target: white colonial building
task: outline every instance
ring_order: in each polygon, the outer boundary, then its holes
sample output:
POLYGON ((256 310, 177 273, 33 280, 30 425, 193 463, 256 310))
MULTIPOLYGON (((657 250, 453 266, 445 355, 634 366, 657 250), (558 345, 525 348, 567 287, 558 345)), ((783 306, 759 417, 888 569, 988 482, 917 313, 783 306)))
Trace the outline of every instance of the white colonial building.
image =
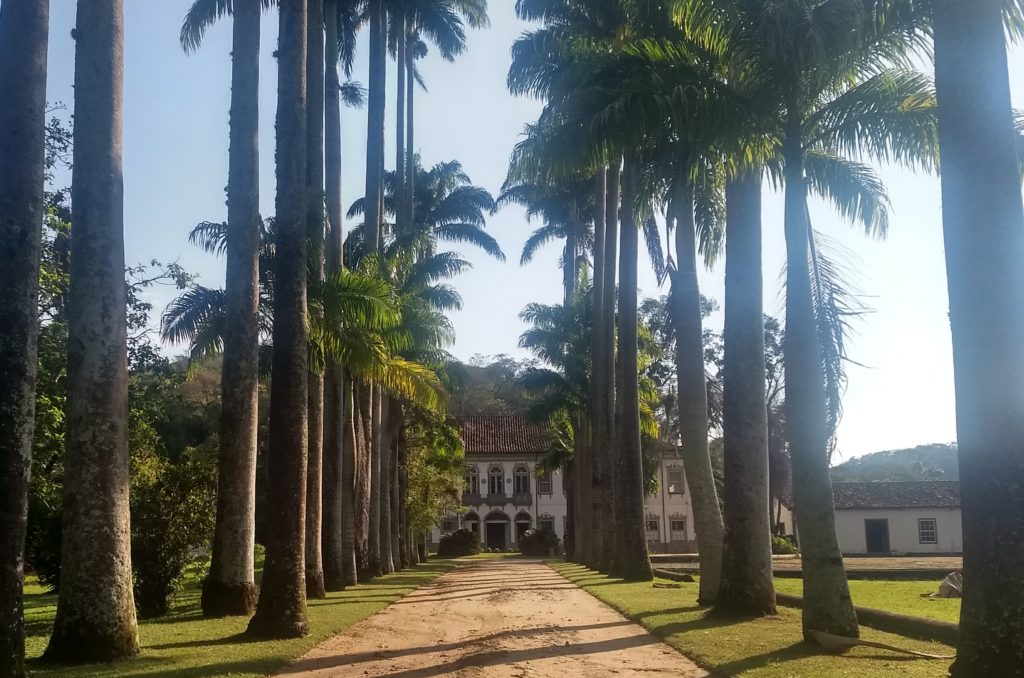
MULTIPOLYGON (((465 448, 465 493, 462 501, 468 511, 460 515, 450 514, 429 536, 429 544, 436 544, 441 535, 462 527, 477 531, 486 548, 513 549, 517 547, 518 539, 528 528, 549 527, 564 541, 566 524, 567 502, 561 471, 537 476, 534 470, 549 448, 547 425, 531 423, 518 416, 495 416, 491 417, 465 417, 458 422, 465 448)), ((682 463, 677 450, 669 448, 659 453, 659 493, 646 499, 646 528, 651 552, 683 553, 696 551, 691 504, 682 463)))

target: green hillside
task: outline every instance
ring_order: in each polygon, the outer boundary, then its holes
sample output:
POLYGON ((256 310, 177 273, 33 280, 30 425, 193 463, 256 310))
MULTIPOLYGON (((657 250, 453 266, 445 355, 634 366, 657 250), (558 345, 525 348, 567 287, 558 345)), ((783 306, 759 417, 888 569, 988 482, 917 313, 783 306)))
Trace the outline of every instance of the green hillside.
POLYGON ((862 481, 953 480, 959 480, 958 469, 957 448, 955 443, 941 444, 936 443, 911 448, 876 452, 844 462, 832 468, 832 479, 837 482, 862 481))

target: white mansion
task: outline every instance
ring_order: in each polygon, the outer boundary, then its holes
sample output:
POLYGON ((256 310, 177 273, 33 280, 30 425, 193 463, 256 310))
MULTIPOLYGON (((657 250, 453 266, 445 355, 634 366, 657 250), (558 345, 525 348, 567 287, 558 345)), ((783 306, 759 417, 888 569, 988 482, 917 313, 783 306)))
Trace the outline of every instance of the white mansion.
MULTIPOLYGON (((546 424, 533 424, 518 416, 465 417, 458 422, 465 449, 466 470, 463 503, 468 510, 462 515, 449 515, 429 536, 430 545, 436 544, 441 535, 462 527, 477 531, 485 547, 503 549, 516 548, 519 536, 529 528, 549 526, 564 541, 567 502, 560 471, 536 477, 535 468, 549 447, 546 424)), ((696 552, 691 505, 681 461, 676 450, 662 452, 659 467, 659 493, 646 499, 648 539, 652 552, 696 552)))

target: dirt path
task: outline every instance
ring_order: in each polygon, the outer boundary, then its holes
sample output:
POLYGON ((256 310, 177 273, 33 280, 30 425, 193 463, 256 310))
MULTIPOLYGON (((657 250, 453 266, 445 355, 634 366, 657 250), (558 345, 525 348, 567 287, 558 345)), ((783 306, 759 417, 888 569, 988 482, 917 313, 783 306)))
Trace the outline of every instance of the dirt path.
POLYGON ((701 678, 709 675, 653 636, 539 562, 517 559, 498 559, 465 564, 319 646, 280 672, 285 676, 389 676, 393 678, 424 678, 438 676, 513 678, 594 678, 641 675, 650 677, 701 678))

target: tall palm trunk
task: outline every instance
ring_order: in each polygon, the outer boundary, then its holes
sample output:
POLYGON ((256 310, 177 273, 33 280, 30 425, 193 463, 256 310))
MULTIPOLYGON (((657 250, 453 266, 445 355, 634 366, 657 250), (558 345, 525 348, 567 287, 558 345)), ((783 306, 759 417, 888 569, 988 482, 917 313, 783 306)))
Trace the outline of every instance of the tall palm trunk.
POLYGON ((566 498, 566 513, 563 537, 566 560, 578 562, 577 540, 575 524, 576 520, 576 472, 574 466, 574 462, 570 461, 563 469, 563 487, 566 498))
POLYGON ((605 400, 602 389, 606 386, 602 371, 604 367, 603 352, 603 306, 605 221, 607 182, 607 169, 603 168, 595 174, 595 197, 593 283, 591 294, 591 368, 589 434, 590 443, 592 534, 594 542, 589 566, 596 569, 601 567, 604 552, 603 491, 602 485, 604 433, 606 426, 605 414, 602 409, 605 400))
POLYGON ((724 342, 725 347, 723 428, 725 473, 724 500, 726 509, 721 581, 715 610, 740 615, 776 614, 772 567, 769 490, 768 435, 765 384, 765 357, 763 307, 761 200, 761 173, 752 171, 729 181, 726 188, 727 220, 724 342))
POLYGON ((378 427, 379 435, 379 486, 378 490, 379 514, 379 535, 380 567, 383 574, 388 574, 395 571, 391 535, 391 491, 393 455, 392 450, 392 401, 390 397, 385 395, 382 389, 378 388, 382 403, 380 422, 378 427))
POLYGON ((371 415, 368 421, 369 447, 369 492, 368 496, 369 506, 368 543, 367 541, 369 577, 378 577, 383 574, 382 549, 380 541, 381 525, 382 426, 382 406, 381 389, 371 386, 371 415))
POLYGON ((136 655, 139 650, 130 555, 126 295, 124 272, 122 153, 123 98, 123 6, 121 0, 99 0, 79 5, 76 24, 74 164, 72 182, 73 226, 70 275, 67 416, 61 581, 54 628, 46 654, 49 659, 68 662, 107 661, 136 655))
POLYGON ((372 416, 372 389, 368 384, 354 383, 354 397, 353 435, 356 441, 355 453, 357 457, 354 469, 356 475, 355 546, 357 554, 358 576, 360 580, 373 576, 371 572, 371 512, 372 476, 373 470, 370 428, 372 416))
POLYGON ((0 100, 6 102, 0 108, 0 294, 5 301, 0 308, 0 428, 5 433, 0 439, 0 587, 0 677, 25 676, 25 633, 23 611, 24 556, 33 433, 37 358, 38 311, 37 307, 41 233, 44 211, 44 149, 49 0, 11 0, 0 13, 0 100))
POLYGON ((1024 517, 1020 491, 1024 478, 1024 409, 1019 389, 1024 380, 1024 257, 1024 223, 1008 77, 1006 49, 999 2, 987 0, 965 3, 936 0, 934 6, 935 66, 942 162, 943 219, 953 348, 964 538, 964 566, 972 585, 964 592, 957 659, 950 672, 954 676, 1024 676, 1024 585, 1019 578, 1024 559, 1020 530, 1024 517))
POLYGON ((600 523, 604 532, 601 567, 604 572, 617 571, 618 537, 619 530, 616 515, 616 413, 616 359, 615 355, 616 313, 617 242, 619 207, 619 160, 609 166, 606 179, 603 265, 601 342, 603 346, 601 356, 603 363, 601 373, 603 384, 599 416, 603 422, 602 439, 596 447, 596 454, 600 455, 600 494, 601 514, 600 523))
POLYGON ((405 193, 407 176, 405 139, 406 131, 405 110, 406 88, 405 82, 406 76, 407 44, 406 21, 404 16, 398 16, 393 20, 398 24, 396 42, 396 75, 397 79, 396 94, 396 116, 395 129, 396 151, 395 178, 395 196, 396 230, 400 231, 404 228, 409 226, 405 212, 406 204, 405 193))
POLYGON ((621 472, 617 490, 623 493, 618 527, 622 532, 623 551, 619 554, 622 576, 631 581, 649 580, 653 577, 647 546, 645 527, 645 510, 641 448, 638 371, 638 318, 637 314, 638 264, 638 230, 634 215, 636 197, 633 162, 627 160, 621 175, 622 206, 621 219, 621 242, 619 302, 619 341, 623 378, 620 389, 622 409, 619 453, 621 457, 618 465, 621 472))
POLYGON ((406 135, 405 146, 408 159, 406 166, 407 177, 405 184, 406 212, 405 217, 408 223, 413 223, 414 219, 415 173, 414 118, 415 68, 415 55, 413 50, 409 48, 414 34, 412 22, 408 26, 405 67, 406 71, 405 83, 407 92, 406 97, 406 135))
POLYGON ((246 631, 251 636, 280 638, 297 637, 307 634, 304 554, 307 441, 308 374, 307 369, 307 289, 306 76, 307 0, 279 0, 279 12, 277 140, 276 254, 274 260, 274 291, 273 352, 269 433, 269 471, 268 498, 273 510, 269 518, 264 570, 257 609, 246 631))
POLYGON ((708 449, 708 423, 707 386, 704 360, 703 333, 699 285, 697 275, 697 257, 692 188, 683 181, 675 200, 677 270, 673 279, 673 316, 676 332, 676 362, 678 393, 677 400, 682 457, 692 504, 700 559, 699 604, 712 605, 717 597, 721 573, 723 522, 708 449))
POLYGON ((342 454, 342 500, 341 504, 342 516, 342 564, 343 580, 346 585, 354 585, 358 582, 357 533, 357 491, 356 487, 358 450, 354 392, 354 385, 347 374, 343 374, 342 379, 344 426, 344 436, 342 454))
POLYGON ((367 146, 365 212, 367 235, 378 252, 383 244, 383 216, 381 211, 383 167, 384 162, 385 107, 386 65, 387 52, 386 35, 386 11, 383 0, 369 0, 370 15, 368 104, 367 113, 367 146))
POLYGON ((401 570, 403 566, 401 554, 401 523, 400 496, 401 486, 400 482, 401 470, 399 460, 399 452, 401 432, 401 404, 395 400, 392 400, 391 417, 391 472, 390 503, 390 528, 391 546, 393 567, 395 571, 401 570))
POLYGON ((258 100, 261 5, 259 0, 238 0, 233 7, 232 81, 229 125, 228 234, 225 291, 225 321, 222 375, 217 507, 210 571, 203 583, 202 608, 205 616, 251 615, 257 601, 254 577, 255 499, 258 414, 258 318, 260 226, 259 195, 258 100))
POLYGON ((814 311, 809 271, 809 225, 807 215, 800 112, 795 105, 790 108, 783 151, 785 158, 785 231, 787 256, 786 279, 786 323, 784 340, 787 432, 792 460, 795 518, 799 531, 804 588, 802 615, 804 635, 811 629, 854 638, 858 635, 858 627, 835 530, 835 516, 828 462, 828 434, 826 428, 826 400, 821 349, 814 311))
MULTIPOLYGON (((308 233, 315 234, 311 270, 312 277, 311 284, 315 294, 319 294, 325 272, 324 239, 324 94, 325 90, 324 45, 324 13, 323 0, 308 0, 306 79, 307 83, 306 126, 306 169, 308 233)), ((308 597, 319 598, 326 596, 321 548, 324 421, 324 374, 311 372, 308 376, 308 442, 306 492, 305 576, 308 597)))
MULTIPOLYGON (((352 484, 345 485, 345 456, 347 427, 351 422, 347 418, 346 398, 347 394, 343 368, 332 359, 328 357, 324 377, 324 399, 322 513, 322 555, 325 590, 338 591, 355 582, 347 579, 346 565, 354 575, 354 561, 348 562, 354 551, 345 547, 346 493, 350 501, 353 489, 352 484)), ((325 203, 327 222, 327 233, 325 251, 327 275, 334 276, 341 271, 343 260, 340 93, 338 28, 338 0, 324 0, 325 38, 324 101, 324 143, 325 203)))

